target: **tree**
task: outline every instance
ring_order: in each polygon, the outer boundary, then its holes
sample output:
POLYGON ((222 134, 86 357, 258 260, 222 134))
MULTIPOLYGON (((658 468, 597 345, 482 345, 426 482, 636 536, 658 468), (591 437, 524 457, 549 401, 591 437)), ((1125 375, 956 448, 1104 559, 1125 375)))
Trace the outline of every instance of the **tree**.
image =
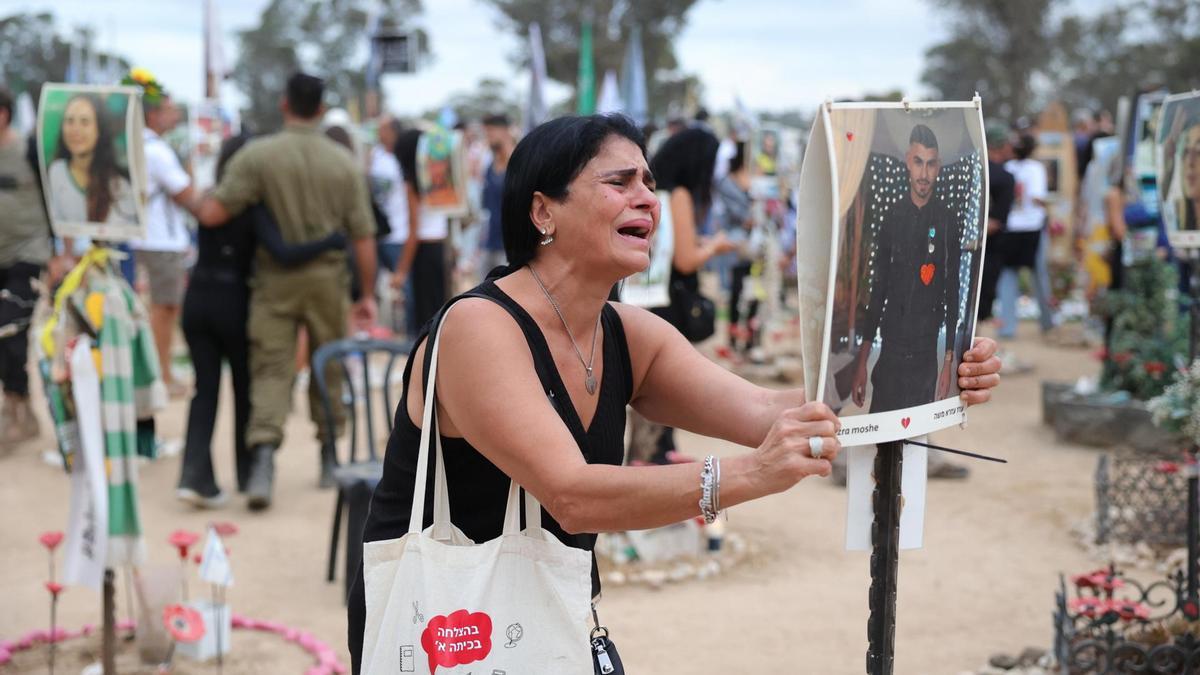
MULTIPOLYGON (((13 91, 27 91, 36 99, 40 92, 41 85, 47 82, 62 82, 66 80, 73 44, 57 33, 53 14, 48 12, 38 13, 18 13, 0 19, 0 81, 13 91)), ((97 50, 93 60, 108 64, 115 60, 121 72, 128 71, 129 62, 121 57, 97 50)), ((80 36, 86 41, 89 35, 85 32, 80 36)))
MULTIPOLYGON (((594 59, 597 82, 609 68, 619 73, 624 54, 625 42, 630 26, 641 26, 647 78, 650 113, 652 117, 664 117, 674 103, 677 108, 686 105, 688 96, 698 96, 698 79, 680 70, 671 40, 683 30, 687 13, 698 0, 526 0, 485 0, 500 11, 502 27, 521 36, 521 52, 513 59, 520 67, 528 67, 529 59, 525 37, 532 22, 537 21, 541 26, 548 77, 573 87, 576 83, 581 25, 589 12, 593 20, 594 59)), ((572 111, 575 106, 575 96, 566 105, 572 111)))
POLYGON ((1032 113, 1036 105, 1051 97, 1062 100, 1067 106, 1114 110, 1119 96, 1160 87, 1177 93, 1200 87, 1200 72, 1194 65, 1200 61, 1200 4, 1192 0, 1126 0, 1090 17, 1059 13, 1058 9, 1068 4, 1062 0, 933 0, 953 18, 950 39, 927 50, 923 79, 941 98, 968 99, 976 90, 983 96, 986 112, 1010 119, 1032 113))
POLYGON ((951 19, 950 39, 927 50, 922 80, 933 88, 939 97, 950 100, 967 100, 977 92, 983 97, 987 113, 1010 119, 1031 113, 1034 102, 1032 84, 1037 76, 1045 74, 1053 59, 1058 30, 1050 19, 1065 0, 933 0, 951 19))
POLYGON ((1063 20, 1059 54, 1054 68, 1060 95, 1072 105, 1114 110, 1118 97, 1149 88, 1163 87, 1173 92, 1182 92, 1200 87, 1200 73, 1194 66, 1200 59, 1200 5, 1186 0, 1150 0, 1119 5, 1091 18, 1069 17, 1063 20))
POLYGON ((508 116, 514 123, 518 123, 521 113, 521 104, 511 97, 507 83, 497 79, 484 77, 479 81, 474 91, 453 93, 443 105, 422 115, 426 119, 437 119, 442 107, 449 106, 455 113, 459 120, 468 121, 478 121, 487 115, 502 113, 508 116))
MULTIPOLYGON (((239 33, 239 52, 232 78, 250 102, 242 118, 259 131, 276 130, 282 123, 279 101, 289 76, 299 70, 323 77, 327 84, 327 103, 337 106, 361 106, 361 99, 366 90, 365 72, 369 49, 366 39, 373 0, 272 0, 262 13, 257 27, 239 33)), ((404 29, 408 20, 424 11, 422 0, 379 0, 384 7, 379 25, 404 29)), ((418 53, 424 55, 429 52, 427 35, 416 30, 418 53)))

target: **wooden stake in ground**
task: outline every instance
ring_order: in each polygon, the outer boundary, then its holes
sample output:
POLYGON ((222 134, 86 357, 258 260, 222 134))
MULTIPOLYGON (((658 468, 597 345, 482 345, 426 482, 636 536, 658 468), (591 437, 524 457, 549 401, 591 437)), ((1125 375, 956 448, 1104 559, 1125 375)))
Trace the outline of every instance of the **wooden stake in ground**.
POLYGON ((872 553, 870 563, 871 584, 869 594, 868 645, 866 668, 867 675, 892 675, 894 664, 898 561, 900 539, 901 483, 903 452, 903 441, 878 444, 874 467, 875 487, 873 494, 874 522, 872 528, 872 553))
POLYGON ((103 621, 102 644, 102 663, 103 675, 117 675, 115 664, 116 640, 116 619, 114 574, 112 568, 107 568, 104 573, 103 592, 103 621))

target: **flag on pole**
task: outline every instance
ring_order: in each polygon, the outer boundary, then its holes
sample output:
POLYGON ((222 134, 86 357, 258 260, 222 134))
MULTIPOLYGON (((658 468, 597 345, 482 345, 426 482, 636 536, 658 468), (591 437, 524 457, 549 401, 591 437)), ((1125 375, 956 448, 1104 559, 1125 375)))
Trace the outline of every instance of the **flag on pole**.
POLYGON ((369 90, 377 90, 379 85, 380 75, 380 65, 381 58, 375 37, 378 31, 378 15, 372 12, 368 21, 366 32, 368 39, 368 57, 365 77, 366 85, 369 90))
POLYGON ((27 136, 35 132, 37 120, 36 109, 34 105, 32 97, 28 91, 23 91, 18 95, 16 100, 12 124, 22 136, 27 136))
POLYGON ((623 100, 624 110, 638 125, 643 125, 647 122, 649 117, 646 78, 643 52, 642 47, 640 27, 635 25, 632 29, 626 47, 621 77, 621 96, 623 100))
POLYGON ((596 107, 592 28, 592 23, 590 19, 583 22, 580 43, 580 53, 577 86, 577 112, 581 115, 589 115, 594 113, 596 107))
POLYGON ((616 73, 612 70, 607 70, 602 85, 596 107, 596 113, 608 113, 623 112, 624 108, 619 91, 618 83, 616 73))
POLYGON ((67 83, 72 84, 80 83, 81 76, 80 69, 80 48, 77 42, 72 42, 70 46, 68 63, 63 80, 67 83))
POLYGON ((233 575, 225 547, 218 534, 215 527, 210 526, 203 554, 199 575, 203 581, 221 586, 231 586, 233 582, 233 575))
POLYGON ((218 101, 220 97, 219 90, 220 82, 228 76, 228 70, 222 45, 220 28, 213 0, 206 0, 204 9, 205 87, 205 98, 218 101))
POLYGON ((530 58, 530 82, 529 97, 525 111, 524 127, 526 132, 545 121, 548 115, 544 92, 544 84, 547 76, 544 51, 541 36, 540 26, 538 22, 532 22, 529 28, 530 58))

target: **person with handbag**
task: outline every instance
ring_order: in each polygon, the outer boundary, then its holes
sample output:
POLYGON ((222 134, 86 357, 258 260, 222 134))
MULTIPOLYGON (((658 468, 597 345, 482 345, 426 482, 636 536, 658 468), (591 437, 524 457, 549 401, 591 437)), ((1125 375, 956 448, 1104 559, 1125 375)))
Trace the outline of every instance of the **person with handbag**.
MULTIPOLYGON (((504 244, 509 263, 470 292, 451 300, 417 338, 404 372, 404 387, 364 530, 363 564, 349 597, 349 644, 355 673, 427 672, 472 663, 478 671, 568 674, 625 672, 605 630, 588 626, 600 587, 592 551, 599 532, 659 527, 701 515, 711 523, 722 509, 789 489, 809 475, 826 476, 839 450, 837 418, 825 404, 805 401, 802 389, 772 390, 747 382, 704 357, 671 324, 643 309, 607 300, 614 283, 646 268, 660 208, 640 131, 623 115, 556 118, 534 129, 516 146, 509 163, 502 202, 504 244), (754 449, 739 456, 666 466, 622 466, 626 405, 654 420, 754 449), (520 530, 520 488, 525 488, 525 530, 520 530)), ((999 380, 994 342, 983 338, 968 352, 960 371, 965 403, 983 403, 999 380)))
MULTIPOLYGON (((721 230, 709 238, 700 235, 712 204, 714 170, 720 142, 708 129, 696 125, 673 135, 662 145, 651 160, 650 167, 658 183, 658 189, 669 194, 674 240, 672 267, 668 291, 669 306, 651 310, 676 328, 691 343, 705 341, 715 333, 715 304, 700 292, 699 271, 712 257, 738 249, 738 245, 721 230)), ((634 439, 655 439, 653 447, 630 447, 630 456, 658 465, 687 459, 677 453, 673 427, 654 424, 636 412, 631 420, 635 430, 634 439)))

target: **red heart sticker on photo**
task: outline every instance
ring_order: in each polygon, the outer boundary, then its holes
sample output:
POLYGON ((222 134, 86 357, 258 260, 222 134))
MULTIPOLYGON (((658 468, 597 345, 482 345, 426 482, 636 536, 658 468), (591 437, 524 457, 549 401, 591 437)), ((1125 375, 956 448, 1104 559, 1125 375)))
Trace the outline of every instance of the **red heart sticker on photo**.
POLYGON ((854 136, 853 132, 846 132, 846 137, 848 141, 853 141, 854 137, 854 136))
POLYGON ((907 417, 901 419, 901 424, 904 429, 907 429, 911 422, 911 418, 907 417))
POLYGON ((931 263, 928 263, 921 266, 920 271, 920 277, 924 285, 928 286, 932 282, 935 270, 935 265, 931 263))

